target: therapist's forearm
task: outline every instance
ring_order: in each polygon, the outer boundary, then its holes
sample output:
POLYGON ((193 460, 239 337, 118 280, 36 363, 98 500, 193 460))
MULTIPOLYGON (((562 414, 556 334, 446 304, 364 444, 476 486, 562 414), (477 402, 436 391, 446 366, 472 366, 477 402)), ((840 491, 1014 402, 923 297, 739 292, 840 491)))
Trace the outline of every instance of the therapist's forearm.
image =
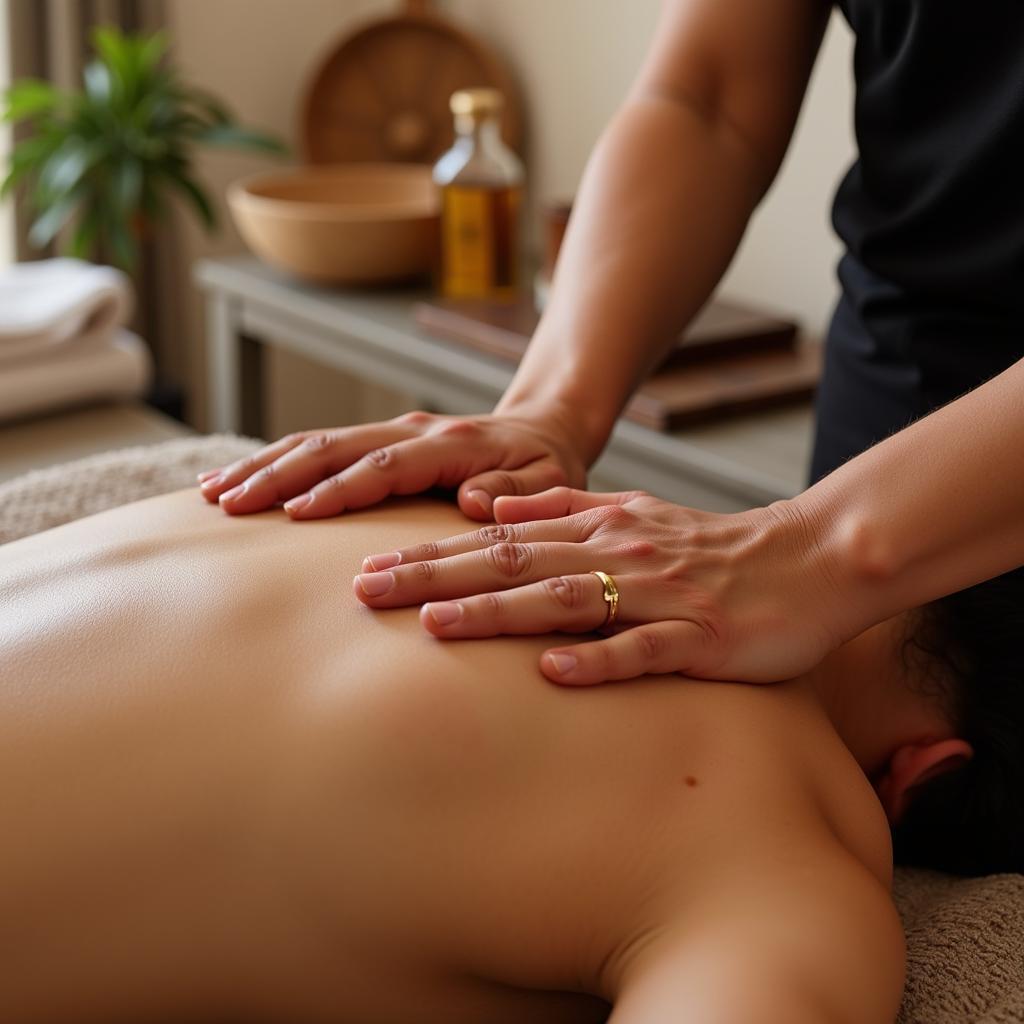
POLYGON ((752 211, 770 182, 772 171, 728 125, 680 99, 649 90, 633 94, 606 129, 588 164, 560 255, 549 302, 516 377, 495 411, 499 413, 561 415, 586 463, 592 463, 604 446, 616 419, 635 388, 674 342, 680 331, 705 302, 730 261, 752 211))
POLYGON ((851 460, 785 506, 807 525, 829 571, 836 574, 847 602, 843 632, 850 635, 888 617, 1024 565, 1024 359, 990 381, 851 460))

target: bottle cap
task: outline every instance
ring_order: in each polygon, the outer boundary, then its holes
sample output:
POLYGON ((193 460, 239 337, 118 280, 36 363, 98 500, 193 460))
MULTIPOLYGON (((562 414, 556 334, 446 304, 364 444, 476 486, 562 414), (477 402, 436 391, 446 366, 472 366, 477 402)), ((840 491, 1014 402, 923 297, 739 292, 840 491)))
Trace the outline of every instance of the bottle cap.
POLYGON ((499 90, 491 88, 473 88, 459 90, 453 93, 450 98, 450 108, 453 114, 473 116, 493 114, 501 111, 504 104, 504 99, 502 94, 499 90))

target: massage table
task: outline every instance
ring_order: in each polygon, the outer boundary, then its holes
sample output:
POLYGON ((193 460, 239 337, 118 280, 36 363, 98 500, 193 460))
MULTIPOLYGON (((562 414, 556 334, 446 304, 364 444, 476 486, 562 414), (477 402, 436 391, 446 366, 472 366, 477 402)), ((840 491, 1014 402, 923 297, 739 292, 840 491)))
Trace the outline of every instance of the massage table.
MULTIPOLYGON (((896 872, 895 895, 908 939, 908 979, 898 1024, 1024 1024, 1024 875, 1003 875, 974 879, 961 879, 932 872, 902 868, 896 872)), ((259 446, 259 442, 229 434, 204 437, 186 437, 88 456, 63 465, 48 466, 0 483, 0 544, 111 507, 194 484, 196 472, 245 456, 259 446)))

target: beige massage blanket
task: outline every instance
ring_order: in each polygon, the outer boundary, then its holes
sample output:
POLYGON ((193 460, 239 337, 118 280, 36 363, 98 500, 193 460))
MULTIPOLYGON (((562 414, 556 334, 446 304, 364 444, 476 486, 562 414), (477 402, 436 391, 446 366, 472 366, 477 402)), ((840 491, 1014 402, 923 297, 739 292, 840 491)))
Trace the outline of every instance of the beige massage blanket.
MULTIPOLYGON (((929 872, 899 869, 894 890, 908 938, 908 982, 899 1024, 1024 1024, 1024 875, 1007 875, 976 879, 959 879, 929 872)), ((111 507, 194 484, 196 472, 223 464, 253 451, 257 442, 231 435, 177 440, 90 457, 62 466, 45 469, 0 484, 0 543, 111 507)))

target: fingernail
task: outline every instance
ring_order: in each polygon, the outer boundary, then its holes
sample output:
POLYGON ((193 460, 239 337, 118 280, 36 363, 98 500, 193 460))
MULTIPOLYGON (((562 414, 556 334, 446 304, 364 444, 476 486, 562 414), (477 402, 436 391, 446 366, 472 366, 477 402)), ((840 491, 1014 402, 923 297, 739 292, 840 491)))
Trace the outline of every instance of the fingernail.
POLYGON ((284 508, 287 512, 292 513, 300 511, 311 503, 312 499, 312 495, 308 493, 296 497, 288 501, 284 504, 284 508))
POLYGON ((219 501, 222 502, 234 500, 244 494, 248 486, 247 482, 234 487, 221 495, 220 494, 219 501))
POLYGON ((197 477, 198 483, 205 483, 215 478, 219 479, 223 479, 223 473, 215 469, 199 473, 197 477))
POLYGON ((382 572, 378 573, 356 575, 356 581, 360 588, 366 596, 373 597, 380 596, 390 591, 395 586, 395 575, 390 572, 382 572))
POLYGON ((463 612, 463 605, 459 602, 440 602, 428 604, 426 607, 429 613, 437 624, 441 626, 447 626, 461 619, 463 612))
POLYGON ((467 497, 474 501, 488 515, 492 514, 493 500, 488 493, 480 489, 475 489, 468 492, 467 497))
POLYGON ((401 563, 401 555, 397 552, 391 552, 367 557, 364 561, 364 568, 368 567, 370 571, 379 571, 391 568, 401 563))
POLYGON ((198 477, 201 487, 213 487, 222 483, 226 475, 215 471, 209 474, 203 474, 198 477))
POLYGON ((564 675, 572 671, 577 666, 577 658, 570 654, 549 652, 545 656, 556 674, 560 675, 564 675))

